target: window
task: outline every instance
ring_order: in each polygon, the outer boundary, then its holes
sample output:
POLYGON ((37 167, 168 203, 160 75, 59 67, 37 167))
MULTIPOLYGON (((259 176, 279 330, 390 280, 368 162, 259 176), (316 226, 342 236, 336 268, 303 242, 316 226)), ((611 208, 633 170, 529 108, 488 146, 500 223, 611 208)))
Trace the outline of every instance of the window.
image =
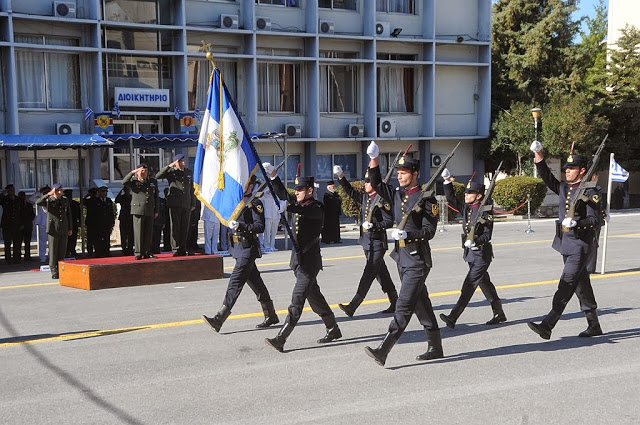
MULTIPOLYGON (((203 113, 207 104, 207 98, 212 68, 210 64, 207 60, 189 60, 187 64, 188 76, 188 87, 187 91, 188 97, 188 108, 192 110, 199 108, 203 113)), ((224 83, 229 91, 232 98, 236 101, 237 97, 236 86, 236 63, 230 62, 216 61, 216 65, 222 74, 224 83)))
POLYGON ((114 87, 147 88, 157 89, 166 88, 172 90, 173 84, 171 77, 171 71, 170 58, 164 57, 157 57, 111 54, 106 54, 103 62, 106 74, 106 99, 110 99, 108 107, 113 108, 114 87))
POLYGON ((172 24, 170 12, 172 10, 170 0, 103 0, 103 8, 104 20, 109 21, 149 24, 172 24))
MULTIPOLYGON (((298 163, 300 163, 300 155, 294 154, 289 154, 287 162, 287 180, 292 183, 295 178, 298 163)), ((283 155, 261 155, 260 158, 261 162, 268 162, 275 166, 279 165, 283 160, 283 155)), ((284 179, 284 165, 278 169, 278 176, 282 179, 284 179)))
POLYGON ((319 8, 340 9, 357 10, 357 0, 319 0, 318 3, 319 8))
POLYGON ((415 14, 415 7, 414 0, 376 0, 376 11, 381 12, 389 12, 409 14, 415 14))
MULTIPOLYGON (((16 50, 18 108, 60 109, 80 109, 80 70, 78 54, 46 52, 31 50, 16 50)), ((79 46, 78 40, 58 37, 42 36, 16 35, 14 40, 18 43, 23 43, 65 46, 79 46)))
POLYGON ((111 49, 134 50, 159 51, 173 51, 172 38, 172 31, 143 30, 117 29, 104 29, 104 46, 111 49))
POLYGON ((265 4, 270 5, 277 5, 289 7, 299 7, 299 0, 256 0, 256 4, 265 5, 265 4))
POLYGON ((414 89, 414 72, 413 68, 386 67, 378 67, 377 74, 377 112, 414 112, 414 99, 413 95, 414 89))
POLYGON ((284 111, 297 113, 300 112, 299 104, 300 102, 299 95, 300 89, 299 85, 300 77, 300 64, 295 64, 258 63, 258 110, 262 112, 275 112, 284 111))
MULTIPOLYGON (((358 67, 354 65, 327 64, 320 67, 320 112, 357 113, 357 79, 358 67)), ((357 54, 353 53, 333 52, 321 52, 321 57, 332 58, 356 58, 357 54)))
POLYGON ((318 181, 325 180, 331 180, 333 177, 333 165, 340 165, 343 170, 345 178, 350 179, 355 179, 360 177, 357 173, 357 154, 333 154, 331 155, 316 155, 317 167, 316 177, 318 181))
MULTIPOLYGON (((61 183, 63 187, 68 188, 79 187, 80 179, 80 173, 78 159, 39 159, 37 163, 38 186, 51 185, 54 183, 61 183)), ((19 170, 21 187, 26 188, 36 188, 35 174, 36 172, 33 159, 23 159, 19 161, 19 170)), ((88 182, 85 177, 83 180, 83 186, 87 186, 88 182)), ((83 165, 86 164, 83 157, 83 165)))

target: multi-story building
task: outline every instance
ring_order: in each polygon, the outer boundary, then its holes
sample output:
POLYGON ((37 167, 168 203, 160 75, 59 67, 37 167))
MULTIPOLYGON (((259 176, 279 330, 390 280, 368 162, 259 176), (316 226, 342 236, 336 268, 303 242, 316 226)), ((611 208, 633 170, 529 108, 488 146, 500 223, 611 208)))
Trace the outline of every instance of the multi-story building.
MULTIPOLYGON (((295 173, 295 164, 301 161, 304 174, 315 175, 320 182, 330 179, 333 164, 341 164, 349 178, 362 177, 367 164, 366 145, 374 138, 381 145, 383 169, 398 150, 412 144, 411 152, 422 160, 422 175, 428 178, 439 155, 446 155, 459 140, 463 141, 449 168, 461 177, 484 172, 475 142, 488 137, 490 124, 490 48, 491 0, 0 0, 0 91, 0 134, 54 134, 58 131, 94 133, 93 119, 84 120, 84 110, 111 111, 119 97, 120 118, 114 116, 114 133, 175 134, 181 129, 173 111, 204 110, 211 67, 199 48, 208 42, 249 133, 284 133, 289 155, 289 178, 295 173), (129 93, 145 93, 153 96, 125 96, 129 93)), ((185 149, 168 138, 160 145, 135 146, 132 165, 128 145, 77 152, 66 150, 48 150, 37 153, 37 165, 31 152, 0 150, 0 179, 26 189, 33 188, 35 172, 40 182, 62 181, 67 187, 79 186, 79 169, 84 169, 83 185, 100 178, 117 188, 123 175, 143 160, 155 170, 169 163, 175 149, 185 149)), ((279 161, 284 138, 259 140, 256 145, 263 160, 279 161)))

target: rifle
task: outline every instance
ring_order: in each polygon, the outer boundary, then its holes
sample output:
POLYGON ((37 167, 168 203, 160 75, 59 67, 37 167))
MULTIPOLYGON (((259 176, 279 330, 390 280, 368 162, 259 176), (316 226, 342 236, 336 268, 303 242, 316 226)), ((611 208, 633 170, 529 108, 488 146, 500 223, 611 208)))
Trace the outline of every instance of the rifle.
MULTIPOLYGON (((422 192, 407 214, 406 213, 396 229, 403 230, 412 212, 421 212, 423 201, 434 196, 435 196, 435 184, 437 179, 453 156, 456 150, 459 146, 461 142, 458 143, 437 169, 428 182, 422 185, 422 192)), ((405 247, 405 243, 404 240, 399 240, 399 247, 405 247)))
POLYGON ((484 224, 486 221, 483 216, 485 212, 489 212, 493 210, 493 205, 488 203, 491 197, 494 190, 498 174, 503 163, 503 161, 501 161, 496 170, 491 181, 489 186, 486 191, 480 205, 477 213, 474 219, 470 222, 469 226, 470 230, 465 239, 473 242, 478 225, 479 224, 484 224))
POLYGON ((575 193, 570 202, 569 209, 566 215, 567 218, 574 219, 577 202, 581 200, 584 202, 588 201, 588 197, 584 194, 587 189, 596 187, 596 182, 592 182, 591 179, 596 170, 600 155, 603 149, 608 136, 608 133, 604 138, 593 157, 591 166, 582 179, 575 193))
MULTIPOLYGON (((269 185, 265 178, 265 183, 264 181, 246 202, 245 201, 243 207, 237 215, 236 217, 240 217, 248 207, 252 203, 254 199, 263 197, 263 193, 264 189, 269 185)), ((275 170, 277 170, 283 166, 287 160, 289 156, 289 154, 282 162, 275 166, 275 170)))

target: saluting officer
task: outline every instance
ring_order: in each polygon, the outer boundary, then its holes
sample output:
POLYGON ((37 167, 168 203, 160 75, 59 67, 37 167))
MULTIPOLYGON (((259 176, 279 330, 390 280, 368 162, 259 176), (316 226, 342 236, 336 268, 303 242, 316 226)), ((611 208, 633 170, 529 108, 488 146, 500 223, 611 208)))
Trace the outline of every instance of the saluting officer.
POLYGON ((370 177, 372 185, 385 201, 391 204, 395 221, 399 224, 407 217, 405 229, 395 228, 391 234, 396 241, 391 257, 396 261, 401 281, 401 287, 394 317, 389 326, 388 332, 380 345, 376 348, 365 347, 365 352, 383 367, 388 354, 405 330, 414 311, 427 334, 428 347, 425 353, 417 356, 416 360, 429 360, 443 358, 443 352, 440 332, 427 289, 425 281, 432 266, 430 247, 428 241, 434 237, 438 222, 438 203, 434 197, 423 200, 421 209, 417 212, 411 208, 421 196, 421 188, 418 182, 420 161, 404 155, 398 162, 397 178, 400 186, 394 191, 382 182, 379 166, 379 148, 373 140, 367 149, 370 160, 370 177))
POLYGON ((365 173, 364 182, 364 195, 355 190, 345 177, 340 165, 335 165, 333 171, 338 176, 340 185, 355 202, 361 204, 361 215, 360 242, 364 250, 365 256, 367 261, 356 292, 350 303, 337 305, 351 318, 366 296, 371 287, 373 280, 377 279, 390 301, 390 306, 382 313, 394 313, 398 296, 395 286, 385 263, 384 258, 388 246, 386 229, 393 225, 393 217, 390 203, 386 201, 376 192, 371 184, 369 176, 369 170, 365 173))
POLYGON ((285 342, 300 319, 306 299, 314 312, 320 316, 326 328, 326 335, 316 342, 321 343, 328 343, 342 337, 334 315, 321 291, 317 281, 317 276, 322 267, 322 261, 320 247, 320 238, 324 216, 324 207, 322 203, 314 199, 314 177, 303 177, 295 180, 295 196, 289 195, 277 174, 275 167, 268 163, 263 163, 265 170, 270 175, 274 190, 279 199, 289 201, 287 211, 295 214, 293 231, 296 242, 301 251, 299 253, 292 251, 290 266, 294 273, 296 280, 292 295, 292 299, 284 325, 275 338, 265 339, 266 343, 282 353, 285 342))
POLYGON ((460 297, 449 315, 440 314, 440 318, 446 323, 447 327, 453 329, 459 317, 467 306, 478 286, 490 303, 494 316, 485 324, 494 325, 505 322, 507 319, 502 307, 502 303, 488 273, 488 268, 493 258, 493 252, 491 242, 493 227, 493 212, 485 212, 483 219, 477 221, 473 241, 468 238, 471 228, 471 223, 475 221, 480 210, 481 202, 485 195, 485 186, 477 182, 469 181, 464 191, 464 203, 459 203, 455 196, 452 183, 455 179, 447 168, 441 173, 444 180, 444 191, 447 202, 463 214, 463 260, 468 263, 469 269, 462 286, 460 297))
POLYGON ((535 153, 535 162, 538 173, 548 187, 559 196, 559 217, 556 223, 556 234, 552 244, 554 249, 563 255, 564 267, 552 304, 552 309, 540 323, 529 322, 528 326, 543 339, 550 339, 551 333, 574 293, 579 299, 581 310, 585 312, 588 325, 587 329, 579 334, 580 337, 589 337, 603 334, 597 315, 597 305, 587 269, 587 260, 595 230, 600 221, 599 196, 596 189, 586 189, 585 194, 589 201, 577 200, 573 219, 566 216, 575 193, 587 171, 588 160, 584 155, 570 154, 564 164, 566 181, 560 182, 553 175, 544 159, 541 142, 534 141, 530 149, 535 153))
POLYGON ((196 208, 196 199, 194 193, 192 171, 186 168, 186 162, 183 154, 178 154, 173 157, 173 162, 159 171, 156 175, 156 179, 165 179, 170 183, 168 196, 166 197, 167 205, 169 209, 171 224, 171 243, 174 257, 187 255, 187 238, 189 230, 190 213, 196 208))
POLYGON ((41 206, 47 210, 47 228, 49 251, 49 263, 51 274, 53 279, 59 279, 58 262, 64 259, 67 247, 67 239, 72 233, 72 214, 70 204, 67 198, 63 196, 63 189, 61 183, 57 183, 53 185, 51 190, 37 201, 37 205, 41 206))
POLYGON ((148 169, 146 164, 140 164, 140 166, 127 174, 122 181, 123 185, 128 185, 131 189, 132 194, 131 205, 131 213, 133 217, 134 241, 134 248, 135 260, 139 260, 145 258, 155 258, 151 251, 151 243, 153 227, 153 220, 157 213, 157 209, 158 188, 156 180, 148 176, 148 169))
MULTIPOLYGON (((278 323, 279 320, 274 308, 273 302, 254 261, 261 256, 260 243, 257 235, 263 232, 265 224, 263 203, 255 197, 250 203, 246 204, 236 220, 228 221, 228 227, 232 230, 229 234, 230 244, 229 253, 237 260, 229 282, 222 306, 213 318, 202 315, 205 320, 217 333, 230 314, 230 313, 246 282, 255 294, 262 307, 265 318, 263 322, 255 327, 260 328, 265 328, 278 323)), ((256 180, 253 174, 243 195, 245 204, 250 200, 256 180)))

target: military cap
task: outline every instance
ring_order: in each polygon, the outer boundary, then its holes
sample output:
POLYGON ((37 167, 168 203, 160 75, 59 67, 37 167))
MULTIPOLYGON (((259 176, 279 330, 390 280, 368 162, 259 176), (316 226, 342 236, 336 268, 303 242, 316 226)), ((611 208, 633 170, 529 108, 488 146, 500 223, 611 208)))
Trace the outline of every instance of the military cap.
POLYGON ((176 154, 173 158, 174 163, 176 161, 178 161, 184 159, 184 155, 182 154, 176 154))
POLYGON ((365 183, 369 183, 370 181, 369 172, 369 168, 367 168, 367 169, 364 176, 364 181, 365 183))
POLYGON ((11 188, 14 188, 14 185, 13 184, 10 184, 6 185, 4 189, 7 190, 11 188))
POLYGON ((485 185, 477 182, 469 181, 465 188, 465 193, 478 193, 483 194, 485 190, 485 185))
POLYGON ((418 171, 419 173, 420 165, 420 161, 411 157, 407 156, 404 156, 399 159, 398 164, 398 168, 404 168, 410 170, 411 172, 418 171))
POLYGON ((61 189, 63 186, 59 183, 55 183, 52 185, 52 189, 61 189))
POLYGON ((331 185, 335 185, 335 182, 333 180, 329 180, 326 184, 327 184, 327 186, 331 185))
POLYGON ((583 155, 576 154, 572 154, 568 156, 563 168, 573 167, 577 167, 581 168, 583 167, 587 167, 588 163, 589 162, 587 157, 583 155))
POLYGON ((139 166, 139 168, 143 168, 147 169, 148 167, 146 163, 141 163, 139 166))
POLYGON ((108 187, 106 186, 102 186, 97 189, 100 191, 105 190, 103 191, 108 191, 108 187))
POLYGON ((300 177, 298 178, 294 188, 296 190, 300 190, 305 188, 314 187, 314 177, 310 176, 306 176, 304 177, 300 177))
POLYGON ((73 190, 71 189, 66 189, 62 192, 66 195, 67 194, 72 194, 73 192, 73 190))

